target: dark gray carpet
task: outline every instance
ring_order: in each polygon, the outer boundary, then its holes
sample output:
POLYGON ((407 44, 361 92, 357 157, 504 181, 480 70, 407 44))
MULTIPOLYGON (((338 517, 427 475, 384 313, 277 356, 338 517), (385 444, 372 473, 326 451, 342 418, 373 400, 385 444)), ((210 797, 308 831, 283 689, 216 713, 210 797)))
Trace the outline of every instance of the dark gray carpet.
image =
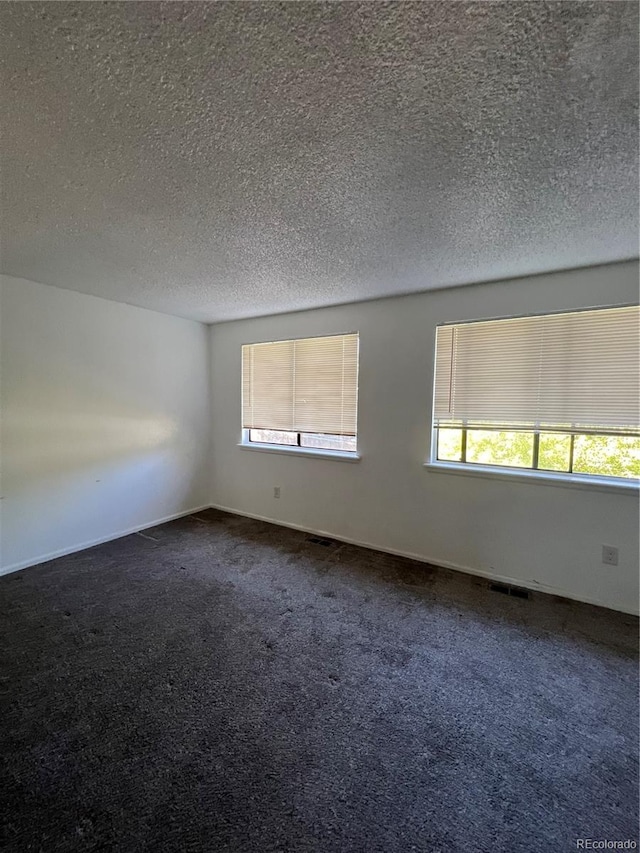
POLYGON ((412 851, 504 851, 575 851, 577 838, 637 839, 638 744, 637 619, 540 595, 527 602, 487 590, 486 582, 350 546, 309 543, 304 534, 211 510, 0 579, 2 617, 2 802, 4 851, 208 851, 299 851, 389 853, 412 851))

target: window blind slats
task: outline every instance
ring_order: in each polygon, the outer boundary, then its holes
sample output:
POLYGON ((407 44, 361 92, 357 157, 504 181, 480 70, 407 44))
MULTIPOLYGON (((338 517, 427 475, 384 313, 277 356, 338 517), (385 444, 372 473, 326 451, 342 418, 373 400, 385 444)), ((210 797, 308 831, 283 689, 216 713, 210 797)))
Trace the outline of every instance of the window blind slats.
POLYGON ((592 429, 602 428, 639 433, 640 341, 640 312, 637 306, 560 314, 440 326, 437 331, 434 419, 436 425, 499 425, 525 429, 541 426, 592 429))
POLYGON ((349 334, 243 346, 243 427, 247 429, 274 429, 298 432, 356 435, 357 400, 358 334, 349 334))

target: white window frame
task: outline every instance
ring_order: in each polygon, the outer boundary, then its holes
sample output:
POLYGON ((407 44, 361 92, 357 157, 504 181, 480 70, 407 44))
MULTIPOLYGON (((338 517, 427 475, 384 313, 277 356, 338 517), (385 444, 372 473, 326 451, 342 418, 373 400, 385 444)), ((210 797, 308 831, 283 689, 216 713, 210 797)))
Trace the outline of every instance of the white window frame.
MULTIPOLYGON (((532 468, 491 465, 470 462, 439 460, 437 456, 438 450, 438 427, 434 424, 436 363, 436 327, 433 338, 433 363, 430 444, 427 461, 422 465, 431 472, 529 483, 618 493, 637 497, 640 493, 640 481, 636 479, 581 473, 558 472, 537 468, 532 468)), ((484 318, 487 319, 510 319, 510 317, 484 318)), ((536 315, 513 315, 514 319, 520 316, 538 316, 536 315)), ((590 309, 574 309, 576 313, 590 309)), ((462 320, 458 323, 473 322, 462 320)), ((565 311, 559 311, 555 313, 568 313, 565 311)))
MULTIPOLYGON (((241 429, 240 439, 237 445, 240 449, 254 451, 313 458, 347 462, 359 462, 362 457, 360 451, 359 432, 356 433, 356 451, 333 450, 325 448, 304 447, 299 445, 283 445, 268 443, 263 443, 250 440, 250 427, 241 429)), ((308 340, 313 338, 338 337, 345 335, 359 335, 358 331, 334 332, 310 335, 303 338, 302 337, 281 339, 285 341, 308 340)), ((254 341, 242 346, 265 343, 270 341, 254 341)), ((360 366, 358 359, 358 378, 360 366)))
POLYGON ((284 455, 303 456, 314 458, 332 459, 337 461, 356 462, 360 461, 361 457, 360 452, 328 450, 330 449, 311 448, 292 445, 280 445, 265 443, 261 443, 249 440, 249 434, 250 430, 243 428, 241 431, 241 438, 237 447, 247 450, 280 454, 284 455))
POLYGON ((432 426, 431 437, 431 448, 428 461, 424 463, 424 467, 434 473, 451 474, 501 480, 528 482, 534 484, 586 489, 595 491, 614 492, 636 496, 640 495, 640 485, 637 480, 586 474, 573 474, 536 469, 485 465, 474 463, 437 460, 437 428, 432 426))

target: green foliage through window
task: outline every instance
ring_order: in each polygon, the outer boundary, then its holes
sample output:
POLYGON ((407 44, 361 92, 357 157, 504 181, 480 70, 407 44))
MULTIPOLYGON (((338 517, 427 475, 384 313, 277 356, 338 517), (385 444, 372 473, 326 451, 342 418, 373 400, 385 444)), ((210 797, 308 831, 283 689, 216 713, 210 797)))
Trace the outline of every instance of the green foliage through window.
POLYGON ((640 477, 640 438, 627 436, 580 435, 575 437, 573 471, 577 473, 586 473, 605 476, 622 477, 640 477))
POLYGON ((541 433, 539 440, 538 468, 545 470, 561 472, 571 472, 571 450, 572 438, 570 434, 552 433, 541 433))
POLYGON ((640 437, 625 435, 576 434, 551 432, 515 431, 451 428, 437 428, 437 460, 485 465, 535 469, 552 472, 571 473, 632 479, 640 477, 640 437))
POLYGON ((510 431, 467 430, 467 446, 466 461, 478 464, 531 468, 533 461, 533 433, 510 431))

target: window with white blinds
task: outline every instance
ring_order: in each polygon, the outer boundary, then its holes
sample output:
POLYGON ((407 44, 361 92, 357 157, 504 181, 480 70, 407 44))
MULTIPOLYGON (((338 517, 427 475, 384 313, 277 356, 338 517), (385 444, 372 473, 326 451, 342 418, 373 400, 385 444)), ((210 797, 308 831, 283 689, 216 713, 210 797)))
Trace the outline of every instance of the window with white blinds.
POLYGON ((536 316, 443 325, 437 328, 434 392, 434 426, 438 435, 438 459, 481 463, 499 459, 498 464, 537 468, 554 466, 549 448, 563 446, 561 439, 566 436, 567 455, 551 469, 574 473, 574 444, 578 449, 579 473, 604 473, 610 476, 636 476, 640 471, 640 310, 638 305, 536 316), (512 441, 516 462, 510 462, 504 447, 512 441), (442 456, 440 444, 448 448, 442 456))
POLYGON ((242 425, 249 433, 249 439, 261 442, 354 451, 357 424, 358 333, 244 345, 242 349, 242 425))

